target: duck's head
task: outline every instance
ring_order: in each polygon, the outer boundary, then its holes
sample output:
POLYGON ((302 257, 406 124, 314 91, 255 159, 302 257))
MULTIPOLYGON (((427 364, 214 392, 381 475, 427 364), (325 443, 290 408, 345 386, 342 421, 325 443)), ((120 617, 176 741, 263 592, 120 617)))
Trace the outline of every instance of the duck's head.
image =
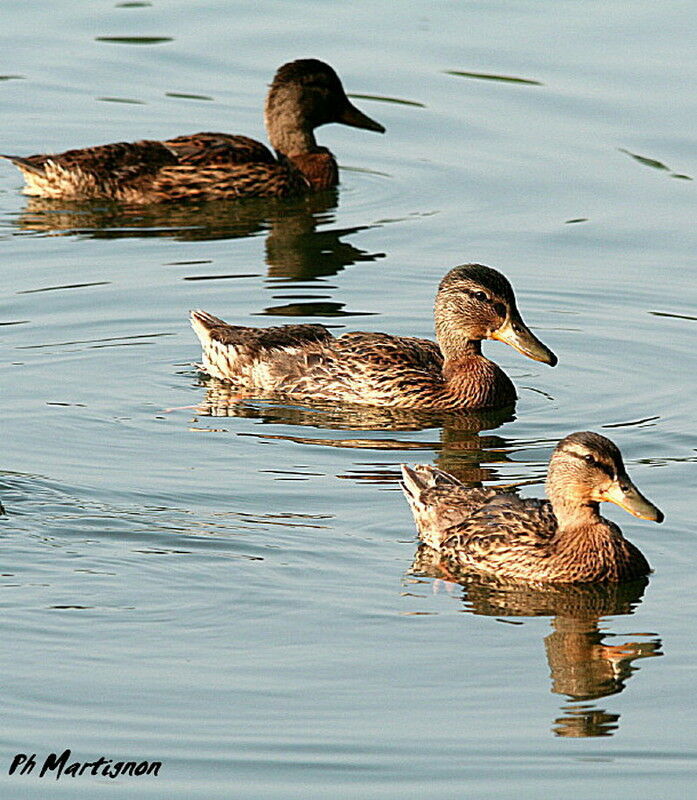
POLYGON ((499 272, 481 264, 468 264, 453 268, 441 281, 435 303, 436 335, 446 359, 457 358, 458 350, 467 342, 494 339, 510 345, 527 357, 554 366, 557 362, 557 356, 533 334, 524 322, 517 308, 515 297, 510 282, 499 272))
POLYGON ((620 451, 612 441, 596 433, 585 431, 571 434, 560 441, 554 451, 550 462, 547 480, 547 492, 556 509, 558 503, 569 505, 597 507, 598 503, 606 501, 616 504, 634 516, 660 523, 664 518, 663 513, 640 493, 627 474, 620 451))
POLYGON ((270 87, 265 106, 265 121, 271 142, 275 149, 288 155, 303 151, 303 147, 307 148, 307 140, 314 146, 313 130, 322 125, 334 122, 383 133, 385 128, 362 112, 351 103, 336 72, 328 64, 316 59, 300 59, 283 65, 278 70, 270 87), (305 134, 305 143, 298 144, 300 134, 305 134), (302 149, 293 152, 293 147, 302 149))

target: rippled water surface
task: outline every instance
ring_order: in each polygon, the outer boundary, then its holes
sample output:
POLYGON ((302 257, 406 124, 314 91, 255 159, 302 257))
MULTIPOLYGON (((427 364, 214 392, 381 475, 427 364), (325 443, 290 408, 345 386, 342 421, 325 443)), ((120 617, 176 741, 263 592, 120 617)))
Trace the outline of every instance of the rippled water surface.
POLYGON ((2 11, 2 152, 25 154, 107 142, 218 129, 263 138, 262 107, 267 85, 279 64, 304 55, 325 59, 337 69, 357 105, 386 126, 386 136, 330 125, 317 133, 342 166, 340 190, 299 201, 144 208, 34 201, 20 194, 21 178, 8 162, 0 162, 0 319, 2 403, 0 474, 2 573, 2 796, 14 798, 366 798, 594 796, 684 798, 694 793, 697 735, 694 717, 696 591, 693 518, 695 479, 696 196, 694 7, 689 3, 493 2, 442 3, 198 2, 89 3, 5 0, 2 11), (561 359, 554 371, 494 342, 485 347, 520 388, 516 413, 461 418, 239 398, 197 376, 198 345, 187 323, 187 309, 201 307, 237 323, 263 325, 311 319, 333 326, 432 336, 432 298, 440 277, 455 264, 476 261, 498 267, 511 279, 525 319, 561 359), (572 430, 602 431, 620 445, 633 479, 667 515, 661 527, 607 509, 656 570, 648 583, 610 591, 549 592, 448 583, 418 560, 413 522, 397 485, 399 463, 434 462, 472 483, 523 483, 523 494, 538 496, 553 443, 572 430), (159 777, 41 778, 7 774, 14 753, 59 753, 68 746, 76 759, 162 760, 159 777))

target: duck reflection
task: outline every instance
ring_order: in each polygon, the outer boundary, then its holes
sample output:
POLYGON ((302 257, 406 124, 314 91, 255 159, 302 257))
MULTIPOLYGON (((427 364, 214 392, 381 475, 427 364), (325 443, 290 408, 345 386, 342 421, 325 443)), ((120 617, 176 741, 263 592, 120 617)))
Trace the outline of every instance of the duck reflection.
MULTIPOLYGON (((282 425, 308 429, 306 433, 252 433, 240 434, 270 440, 282 440, 307 445, 377 451, 436 451, 435 464, 455 475, 467 486, 479 486, 482 482, 498 479, 497 464, 510 462, 507 440, 494 434, 480 435, 482 431, 491 431, 516 418, 512 408, 475 412, 442 412, 414 409, 333 404, 328 402, 300 405, 280 396, 241 393, 239 389, 212 378, 201 376, 198 383, 206 388, 205 397, 195 410, 200 417, 234 417, 258 420, 261 425, 282 425), (436 435, 427 439, 407 434, 433 430, 436 435), (352 431, 350 437, 341 434, 352 431)), ((341 477, 396 485, 400 477, 400 456, 396 454, 394 460, 377 465, 354 465, 358 468, 350 474, 341 477)))
POLYGON ((372 262, 384 257, 385 253, 369 253, 343 240, 373 225, 338 228, 330 228, 338 202, 337 190, 330 190, 293 200, 251 199, 235 203, 220 201, 197 204, 170 204, 146 206, 131 206, 106 202, 74 202, 30 198, 24 209, 13 221, 15 226, 24 231, 107 239, 124 238, 163 237, 187 242, 242 238, 266 234, 265 255, 269 277, 302 281, 333 275, 351 265, 362 262, 372 262))
POLYGON ((550 586, 519 583, 472 575, 454 575, 443 568, 438 552, 422 544, 418 550, 411 569, 412 574, 455 582, 462 586, 462 599, 467 610, 475 614, 496 617, 529 617, 552 616, 552 631, 544 640, 552 681, 551 692, 566 696, 570 702, 561 707, 562 715, 554 720, 553 733, 558 736, 571 737, 611 736, 618 727, 619 715, 587 702, 623 692, 627 681, 638 669, 633 663, 640 659, 662 655, 660 639, 650 634, 636 633, 628 635, 641 640, 613 644, 606 641, 621 636, 606 630, 604 617, 631 615, 641 600, 648 582, 647 578, 621 584, 550 586))

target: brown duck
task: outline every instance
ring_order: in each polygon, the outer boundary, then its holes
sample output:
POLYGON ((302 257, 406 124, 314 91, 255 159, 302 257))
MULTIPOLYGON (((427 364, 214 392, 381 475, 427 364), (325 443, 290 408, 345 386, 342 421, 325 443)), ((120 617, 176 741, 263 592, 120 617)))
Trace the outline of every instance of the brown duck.
POLYGON ((441 282, 435 302, 436 341, 368 332, 351 332, 336 338, 324 326, 315 324, 295 325, 263 329, 232 326, 204 311, 192 311, 190 320, 203 348, 202 370, 212 376, 232 384, 301 397, 367 405, 442 410, 468 410, 502 407, 515 402, 516 393, 512 382, 498 366, 481 354, 482 339, 498 339, 531 358, 554 366, 558 358, 528 330, 519 313, 512 288, 504 275, 484 265, 470 264, 453 268, 441 282))
POLYGON ((549 501, 519 498, 513 493, 490 488, 469 489, 448 474, 428 466, 403 467, 403 489, 413 512, 421 540, 439 554, 441 560, 451 572, 485 572, 505 579, 565 583, 592 583, 615 582, 643 577, 651 571, 643 554, 623 536, 619 527, 599 514, 599 502, 606 501, 615 503, 633 515, 660 523, 664 518, 662 512, 642 495, 627 475, 620 451, 609 439, 591 432, 576 432, 559 441, 551 457, 546 485, 549 501))
POLYGON ((60 154, 42 154, 25 157, 3 155, 22 171, 26 183, 24 194, 50 198, 90 199, 102 198, 140 204, 187 200, 199 201, 248 197, 287 197, 329 188, 338 184, 338 164, 329 149, 316 145, 314 128, 333 122, 383 133, 385 129, 360 111, 350 102, 335 71, 325 63, 312 58, 288 63, 279 68, 270 87, 265 108, 265 124, 276 158, 265 145, 245 136, 219 133, 196 133, 162 141, 144 140, 132 143, 123 142, 67 151, 60 154))

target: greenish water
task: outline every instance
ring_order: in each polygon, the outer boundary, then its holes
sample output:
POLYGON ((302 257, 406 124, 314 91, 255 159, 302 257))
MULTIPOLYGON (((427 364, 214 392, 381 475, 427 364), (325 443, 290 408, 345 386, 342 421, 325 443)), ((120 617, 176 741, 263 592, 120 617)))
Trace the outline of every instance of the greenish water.
POLYGON ((386 3, 260 2, 80 3, 4 2, 1 152, 25 154, 114 141, 219 129, 263 138, 262 107, 267 84, 281 62, 303 56, 323 58, 336 68, 356 103, 388 129, 384 137, 338 126, 322 128, 317 139, 336 153, 342 169, 340 190, 296 202, 133 209, 103 204, 42 203, 21 196, 19 174, 0 163, 0 317, 2 400, 0 479, 2 571, 2 797, 20 798, 421 798, 425 796, 529 799, 562 794, 681 798, 693 794, 697 741, 692 702, 695 678, 694 616, 695 362, 695 96, 694 14, 690 3, 562 4, 545 2, 386 3), (198 379, 198 345, 187 323, 188 308, 201 308, 244 325, 312 319, 334 326, 431 337, 434 288, 448 268, 471 260, 490 264, 511 278, 525 319, 561 359, 554 371, 495 343, 485 348, 520 388, 516 414, 463 419, 252 400, 242 403, 198 379), (667 515, 660 528, 606 508, 656 570, 648 583, 620 595, 493 593, 478 584, 460 587, 420 574, 413 522, 396 483, 400 463, 434 462, 473 482, 531 482, 522 492, 538 496, 553 443, 571 431, 589 427, 616 440, 637 484, 667 515), (7 774, 14 754, 60 752, 68 746, 76 759, 162 760, 159 777, 51 779, 7 774))

